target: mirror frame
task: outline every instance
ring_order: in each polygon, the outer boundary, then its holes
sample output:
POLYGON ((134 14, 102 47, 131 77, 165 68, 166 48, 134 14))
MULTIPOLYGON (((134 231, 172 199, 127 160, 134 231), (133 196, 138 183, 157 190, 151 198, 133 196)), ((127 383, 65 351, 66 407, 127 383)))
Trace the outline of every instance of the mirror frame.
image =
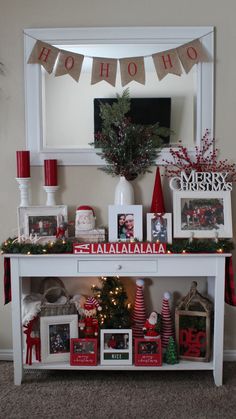
MULTIPOLYGON (((210 62, 197 64, 197 80, 196 113, 194 118, 195 130, 195 145, 199 145, 206 129, 210 130, 212 137, 214 136, 214 26, 206 27, 113 27, 98 28, 94 27, 86 28, 37 28, 24 30, 24 63, 25 85, 25 108, 26 130, 26 147, 31 153, 31 165, 42 165, 44 159, 57 158, 60 165, 105 165, 94 149, 44 148, 43 143, 44 134, 43 117, 43 79, 40 65, 26 64, 36 40, 40 40, 55 45, 65 45, 78 44, 135 44, 158 44, 163 45, 163 52, 166 44, 173 44, 173 48, 201 37, 202 41, 211 58, 210 62)), ((169 148, 162 150, 157 163, 161 164, 163 158, 169 158, 169 148)))

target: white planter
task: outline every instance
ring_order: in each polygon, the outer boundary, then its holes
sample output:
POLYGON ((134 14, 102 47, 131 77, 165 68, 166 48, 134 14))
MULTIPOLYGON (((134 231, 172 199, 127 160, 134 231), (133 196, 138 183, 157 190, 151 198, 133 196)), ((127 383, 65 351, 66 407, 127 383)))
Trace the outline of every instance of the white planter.
POLYGON ((134 204, 134 192, 132 184, 123 176, 121 176, 117 185, 115 189, 115 195, 114 204, 117 205, 130 205, 134 204))

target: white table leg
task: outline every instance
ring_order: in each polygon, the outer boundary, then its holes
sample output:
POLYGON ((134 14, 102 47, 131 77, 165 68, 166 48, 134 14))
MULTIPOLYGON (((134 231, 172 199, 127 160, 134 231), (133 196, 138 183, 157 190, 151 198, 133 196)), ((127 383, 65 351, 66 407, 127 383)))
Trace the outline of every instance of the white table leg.
POLYGON ((218 387, 222 385, 223 366, 223 359, 224 337, 224 305, 225 283, 225 258, 217 258, 217 265, 215 281, 215 299, 214 322, 214 342, 213 340, 214 354, 213 365, 214 369, 213 372, 215 383, 218 387))
POLYGON ((21 310, 21 279, 19 273, 18 259, 11 258, 11 279, 12 301, 12 325, 13 347, 14 371, 14 381, 15 385, 20 385, 22 381, 23 375, 23 341, 22 337, 21 310))

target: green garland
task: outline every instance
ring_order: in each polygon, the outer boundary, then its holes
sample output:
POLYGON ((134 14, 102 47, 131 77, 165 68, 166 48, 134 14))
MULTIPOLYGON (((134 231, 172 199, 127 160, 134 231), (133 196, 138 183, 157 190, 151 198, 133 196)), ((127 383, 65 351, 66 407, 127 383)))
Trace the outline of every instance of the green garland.
MULTIPOLYGON (((78 242, 75 238, 71 239, 57 240, 54 242, 49 242, 45 244, 19 243, 16 238, 9 238, 3 242, 0 248, 2 254, 58 254, 73 253, 73 244, 78 242)), ((227 239, 219 239, 217 242, 213 239, 204 239, 202 240, 194 239, 191 241, 187 239, 174 239, 172 244, 167 244, 167 252, 172 253, 227 253, 231 252, 234 248, 234 244, 231 240, 227 239)))

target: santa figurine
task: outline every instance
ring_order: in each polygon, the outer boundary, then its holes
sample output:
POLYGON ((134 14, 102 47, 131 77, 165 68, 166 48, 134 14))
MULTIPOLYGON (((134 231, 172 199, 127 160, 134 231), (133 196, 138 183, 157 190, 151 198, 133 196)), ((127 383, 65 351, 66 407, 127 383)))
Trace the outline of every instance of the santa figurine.
POLYGON ((144 336, 145 337, 149 338, 152 337, 154 338, 160 335, 160 324, 161 318, 160 314, 155 311, 152 311, 149 316, 149 317, 146 321, 143 328, 144 336))
POLYGON ((87 205, 82 205, 77 208, 76 212, 75 229, 75 233, 79 233, 80 231, 84 231, 93 230, 95 227, 95 218, 96 220, 95 214, 93 208, 87 205))
POLYGON ((85 338, 93 338, 98 336, 98 321, 96 316, 97 312, 98 311, 102 310, 97 301, 94 297, 88 297, 86 301, 82 310, 81 310, 83 318, 79 323, 79 328, 82 332, 85 338))

